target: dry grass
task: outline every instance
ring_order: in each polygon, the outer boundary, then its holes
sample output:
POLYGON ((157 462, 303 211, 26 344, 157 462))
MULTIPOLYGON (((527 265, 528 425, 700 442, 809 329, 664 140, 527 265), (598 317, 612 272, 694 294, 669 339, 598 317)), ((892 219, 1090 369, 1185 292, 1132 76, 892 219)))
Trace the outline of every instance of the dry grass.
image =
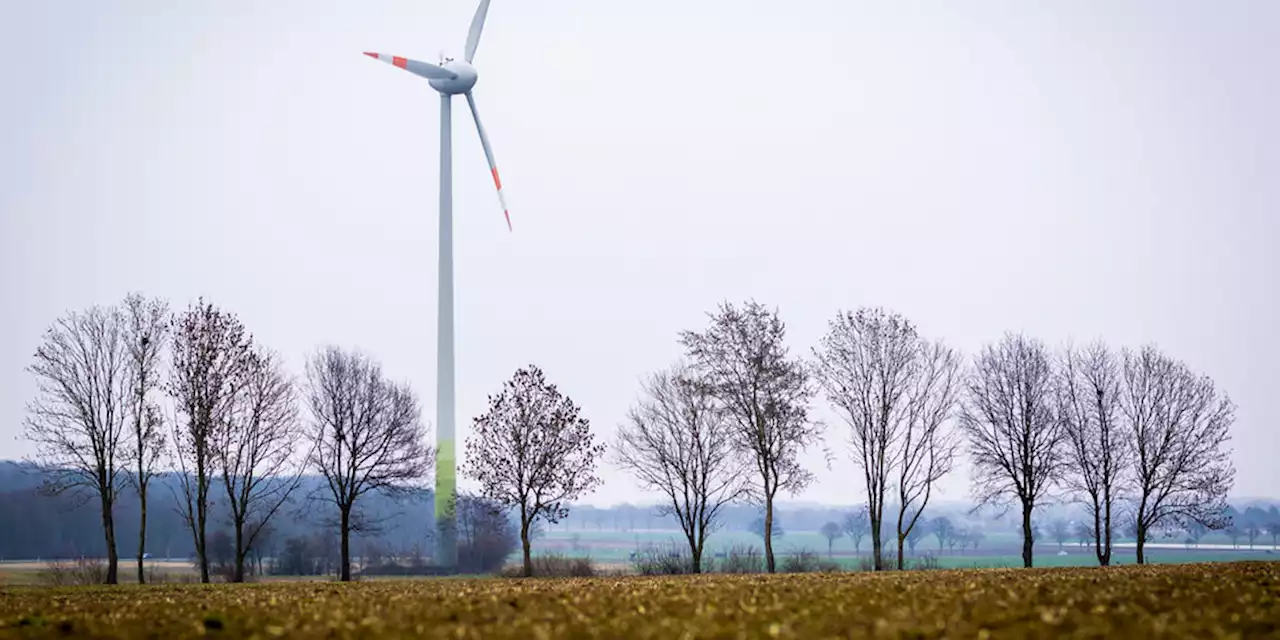
POLYGON ((336 584, 180 585, 65 588, 0 588, 0 636, 55 637, 66 633, 95 637, 237 637, 640 638, 822 638, 826 637, 951 638, 1111 637, 1118 638, 1280 637, 1280 563, 1236 563, 1088 569, 968 570, 866 574, 726 575, 531 580, 432 580, 336 584))

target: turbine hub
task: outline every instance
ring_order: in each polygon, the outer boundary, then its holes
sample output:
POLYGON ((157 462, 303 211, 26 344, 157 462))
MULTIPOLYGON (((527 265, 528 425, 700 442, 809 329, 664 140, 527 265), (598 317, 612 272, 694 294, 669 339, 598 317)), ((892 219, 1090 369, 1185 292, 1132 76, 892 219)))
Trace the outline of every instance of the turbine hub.
POLYGON ((453 79, 433 79, 429 80, 430 85, 439 92, 446 95, 454 95, 466 93, 475 85, 478 76, 474 67, 468 62, 456 60, 447 60, 440 66, 455 73, 457 77, 453 79))

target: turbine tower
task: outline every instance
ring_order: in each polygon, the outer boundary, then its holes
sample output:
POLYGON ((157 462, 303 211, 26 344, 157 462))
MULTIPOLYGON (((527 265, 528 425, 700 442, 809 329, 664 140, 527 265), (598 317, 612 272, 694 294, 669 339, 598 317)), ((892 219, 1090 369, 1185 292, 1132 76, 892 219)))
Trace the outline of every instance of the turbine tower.
POLYGON ((472 21, 465 46, 465 61, 443 58, 438 65, 386 54, 366 52, 367 56, 383 61, 426 79, 441 97, 439 208, 438 331, 437 369, 437 463, 434 508, 437 525, 437 547, 435 558, 438 567, 457 567, 457 554, 455 515, 451 506, 456 497, 456 479, 454 334, 451 121, 451 101, 454 95, 464 94, 476 125, 482 147, 490 169, 509 230, 511 225, 499 175, 488 138, 479 118, 472 90, 478 75, 472 64, 491 0, 482 0, 472 21))

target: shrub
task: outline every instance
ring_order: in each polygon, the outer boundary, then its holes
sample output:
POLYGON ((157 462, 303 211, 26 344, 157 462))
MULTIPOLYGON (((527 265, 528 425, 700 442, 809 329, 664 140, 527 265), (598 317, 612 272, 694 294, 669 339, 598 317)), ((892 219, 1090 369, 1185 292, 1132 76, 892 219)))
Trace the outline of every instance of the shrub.
POLYGON ((937 570, 941 568, 937 556, 931 553, 927 553, 916 558, 909 564, 907 568, 914 571, 937 570))
MULTIPOLYGON (((549 553, 532 557, 533 577, 561 578, 566 577, 594 577, 600 574, 594 562, 590 557, 571 557, 556 553, 549 553)), ((503 572, 503 577, 521 577, 523 565, 514 565, 506 568, 503 572)))
MULTIPOLYGON (((652 545, 636 551, 633 555, 632 563, 635 571, 641 575, 684 575, 693 573, 693 564, 691 555, 688 549, 684 549, 677 545, 673 544, 666 547, 652 545)), ((704 557, 702 571, 710 572, 712 563, 709 559, 704 557)))
POLYGON ((735 574, 762 573, 764 569, 763 557, 759 549, 752 545, 745 545, 737 544, 730 547, 720 567, 720 572, 735 574))
POLYGON ((52 560, 47 563, 47 568, 38 574, 38 578, 41 583, 51 586, 82 586, 102 584, 106 582, 107 568, 106 563, 102 559, 82 557, 74 561, 64 560, 52 560))
POLYGON ((824 558, 816 552, 805 549, 790 552, 784 559, 782 565, 782 573, 813 573, 822 572, 826 573, 837 572, 841 569, 838 564, 833 561, 824 558))

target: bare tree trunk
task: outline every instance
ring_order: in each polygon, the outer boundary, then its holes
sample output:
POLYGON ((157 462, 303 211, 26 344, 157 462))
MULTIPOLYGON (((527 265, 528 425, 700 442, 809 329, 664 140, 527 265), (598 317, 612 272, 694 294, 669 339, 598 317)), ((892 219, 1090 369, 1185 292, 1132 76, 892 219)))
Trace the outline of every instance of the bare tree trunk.
POLYGON ((1101 566, 1109 566, 1111 560, 1113 544, 1111 501, 1108 496, 1104 519, 1105 550, 1104 555, 1100 558, 1101 566))
MULTIPOLYGON (((197 522, 197 530, 196 534, 197 548, 200 564, 201 583, 210 583, 209 563, 207 553, 206 519, 207 515, 207 490, 198 487, 197 522)), ((197 479, 197 483, 202 483, 204 476, 202 471, 197 479)))
POLYGON ((697 574, 702 574, 702 560, 706 535, 705 528, 701 533, 697 542, 693 549, 692 566, 692 573, 697 574))
POLYGON ((347 582, 351 581, 350 560, 350 508, 349 506, 340 510, 340 581, 347 582))
POLYGON ((145 575, 144 560, 146 540, 147 512, 146 485, 141 483, 139 488, 140 506, 140 525, 139 540, 137 556, 137 578, 139 584, 145 584, 145 575))
POLYGON ((775 559, 772 546, 773 502, 773 497, 771 493, 766 492, 766 510, 764 522, 764 542, 767 572, 771 574, 776 572, 776 568, 775 559))
POLYGON ((241 583, 245 581, 244 561, 246 553, 242 549, 244 548, 243 541, 243 523, 238 521, 235 525, 235 564, 232 582, 241 583))
POLYGON ((101 500, 102 510, 102 520, 104 528, 108 564, 105 584, 113 585, 118 583, 118 559, 114 529, 113 514, 113 499, 109 494, 104 493, 101 500))
POLYGON ((1098 508, 1094 508, 1094 529, 1095 551, 1100 566, 1108 566, 1109 561, 1108 554, 1109 548, 1104 548, 1103 515, 1098 508))
POLYGON ((883 571, 882 536, 881 528, 882 524, 882 513, 881 509, 882 505, 875 505, 869 509, 869 518, 871 522, 872 551, 873 567, 874 571, 883 571))
POLYGON ((901 571, 905 569, 904 556, 904 545, 906 536, 901 534, 897 536, 897 553, 896 566, 897 570, 901 571))
POLYGON ((1146 516, 1140 512, 1140 516, 1136 524, 1136 531, 1137 535, 1136 546, 1136 562, 1140 565, 1145 564, 1145 541, 1147 528, 1144 522, 1146 516))
POLYGON ((1023 540, 1023 548, 1022 555, 1024 563, 1024 567, 1029 568, 1033 567, 1033 543, 1034 533, 1031 522, 1032 516, 1032 504, 1024 502, 1022 512, 1023 540))
POLYGON ((530 526, 529 518, 522 513, 521 524, 521 537, 522 547, 523 569, 522 573, 523 577, 533 577, 533 567, 531 557, 530 526))

